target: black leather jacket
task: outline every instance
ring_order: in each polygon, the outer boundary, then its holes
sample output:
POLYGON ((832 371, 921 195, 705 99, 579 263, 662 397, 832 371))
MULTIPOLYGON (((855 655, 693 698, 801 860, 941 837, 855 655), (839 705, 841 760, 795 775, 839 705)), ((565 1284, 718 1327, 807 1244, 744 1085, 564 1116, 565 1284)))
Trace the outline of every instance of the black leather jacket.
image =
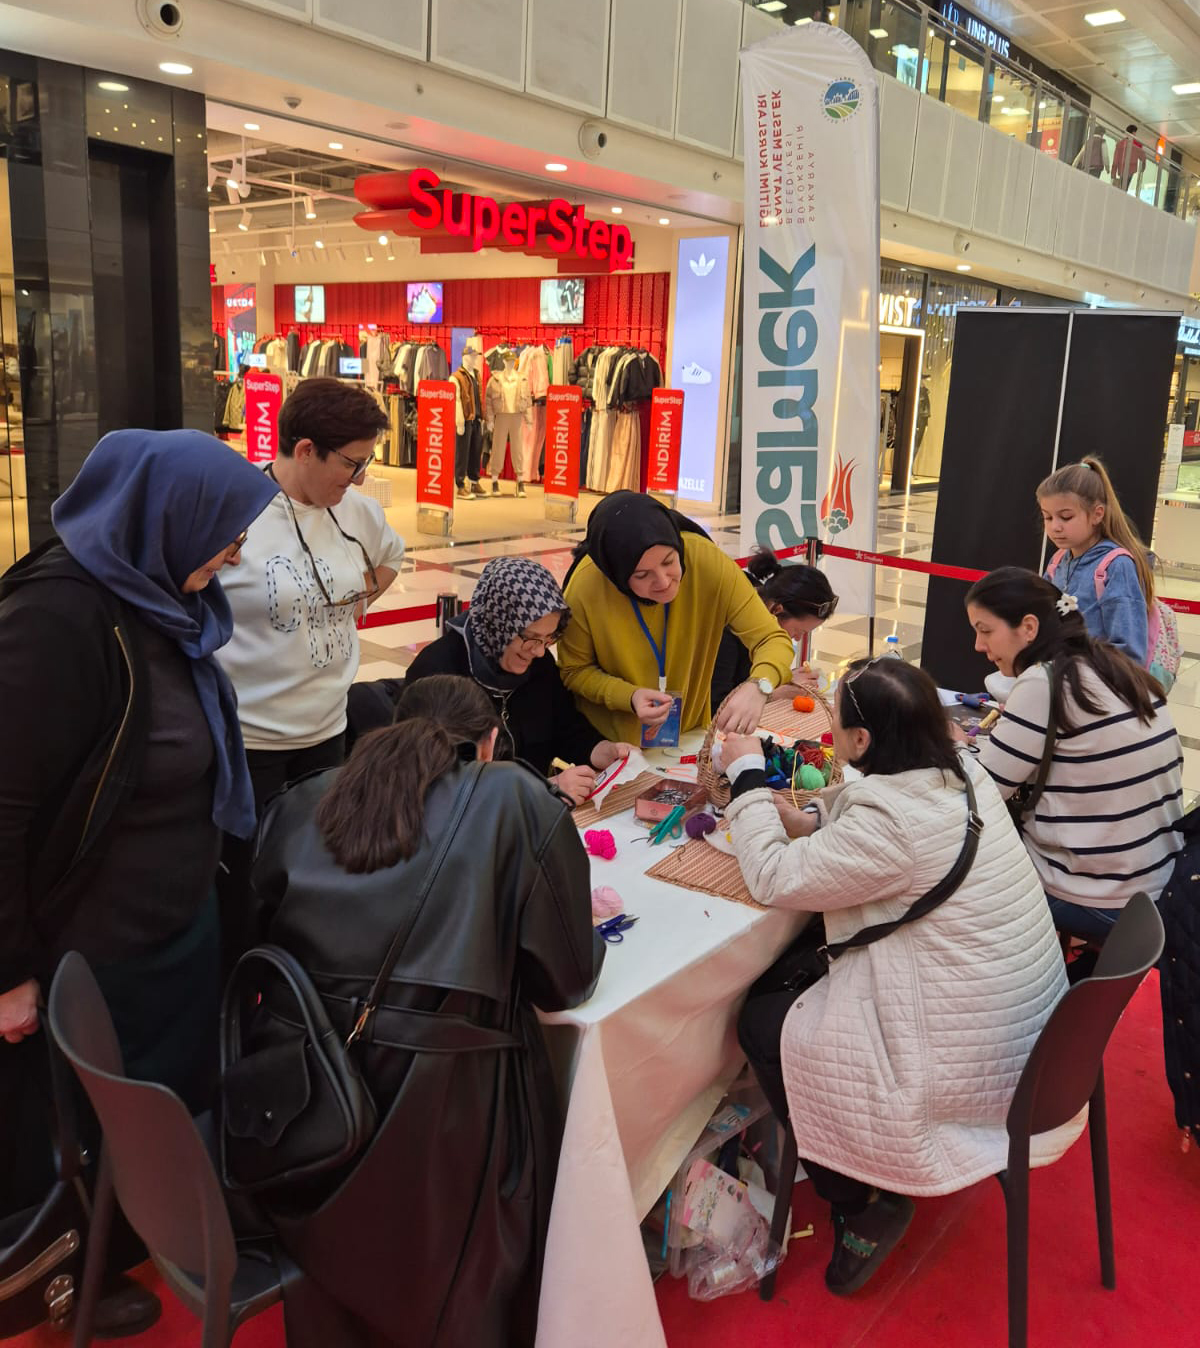
POLYGON ((335 1331, 327 1314, 311 1340, 323 1348, 364 1343, 364 1325, 389 1342, 426 1348, 512 1348, 533 1342, 540 1271, 561 1128, 534 1006, 559 1010, 586 999, 598 979, 604 948, 591 926, 589 865, 573 820, 547 785, 519 763, 468 763, 450 770, 427 793, 423 845, 409 861, 369 874, 348 874, 333 861, 313 823, 314 811, 336 773, 318 773, 295 784, 270 804, 262 828, 253 878, 268 940, 289 950, 310 973, 339 1035, 350 1033, 357 1000, 364 997, 403 918, 421 904, 371 1028, 362 1067, 382 1120, 374 1141, 347 1178, 311 1212, 275 1221, 290 1254, 336 1306, 345 1328, 335 1331))

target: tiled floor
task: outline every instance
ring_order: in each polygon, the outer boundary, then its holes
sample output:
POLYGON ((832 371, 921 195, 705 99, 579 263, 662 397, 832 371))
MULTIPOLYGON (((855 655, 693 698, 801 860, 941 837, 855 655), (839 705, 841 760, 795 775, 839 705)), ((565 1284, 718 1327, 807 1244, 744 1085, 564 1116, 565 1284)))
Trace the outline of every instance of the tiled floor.
MULTIPOLYGON (((396 609, 432 603, 438 594, 451 592, 468 599, 486 562, 497 555, 524 555, 539 559, 561 580, 570 564, 572 546, 582 538, 586 516, 599 497, 586 495, 580 502, 579 522, 573 526, 545 520, 541 487, 531 486, 524 501, 509 495, 464 504, 456 519, 457 537, 450 541, 417 533, 411 471, 383 470, 391 481, 393 506, 386 511, 390 522, 406 538, 408 548, 400 577, 377 610, 396 609)), ((922 574, 876 569, 875 637, 877 649, 888 635, 898 635, 904 658, 916 661, 920 656, 927 582, 922 574)), ((1200 616, 1178 615, 1185 654, 1183 667, 1169 701, 1185 750, 1184 784, 1192 800, 1200 791, 1200 616)), ((880 497, 877 552, 929 560, 932 543, 936 493, 916 493, 906 502, 880 497)), ((360 680, 400 676, 422 646, 437 634, 431 621, 373 628, 363 633, 360 680)), ((816 635, 814 662, 832 668, 867 652, 868 621, 860 616, 838 613, 816 635)), ((696 511, 695 516, 729 553, 738 554, 738 516, 696 511)), ((1163 582, 1166 594, 1200 600, 1200 581, 1168 573, 1163 582)))

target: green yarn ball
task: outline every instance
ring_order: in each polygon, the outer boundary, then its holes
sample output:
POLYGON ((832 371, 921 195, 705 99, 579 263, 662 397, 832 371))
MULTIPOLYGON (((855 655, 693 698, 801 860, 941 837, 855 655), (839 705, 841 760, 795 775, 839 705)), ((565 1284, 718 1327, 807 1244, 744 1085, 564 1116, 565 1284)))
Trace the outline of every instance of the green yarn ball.
POLYGON ((799 768, 798 780, 801 787, 806 790, 819 790, 827 783, 822 771, 806 763, 799 768))

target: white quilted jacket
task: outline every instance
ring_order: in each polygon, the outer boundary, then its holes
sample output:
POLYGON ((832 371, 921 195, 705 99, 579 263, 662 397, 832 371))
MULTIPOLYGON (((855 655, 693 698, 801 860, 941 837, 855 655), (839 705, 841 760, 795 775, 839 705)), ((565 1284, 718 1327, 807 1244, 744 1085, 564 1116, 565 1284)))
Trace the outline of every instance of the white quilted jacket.
MULTIPOLYGON (((976 859, 963 884, 939 908, 866 948, 846 952, 788 1014, 782 1033, 782 1057, 792 1120, 801 1155, 845 1175, 911 1195, 935 1195, 961 1189, 1007 1166, 1006 1112, 1021 1070, 1038 1034, 1066 987, 1063 963, 1042 887, 992 780, 964 755, 984 824, 976 859)), ((825 825, 808 839, 788 840, 767 790, 749 792, 727 809, 734 849, 753 897, 765 904, 824 913, 829 941, 842 941, 866 926, 895 919, 951 869, 963 842, 967 807, 961 784, 934 768, 855 780, 840 790, 825 825)), ((1033 1139, 1031 1164, 1047 1165, 1066 1150, 1085 1126, 1086 1110, 1066 1126, 1033 1139)))

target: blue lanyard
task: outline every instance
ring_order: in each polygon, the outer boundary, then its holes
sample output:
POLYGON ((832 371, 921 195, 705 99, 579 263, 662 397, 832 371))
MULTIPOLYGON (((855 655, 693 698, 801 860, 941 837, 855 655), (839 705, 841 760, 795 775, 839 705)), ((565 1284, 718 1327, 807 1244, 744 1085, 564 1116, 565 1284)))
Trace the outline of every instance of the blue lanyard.
POLYGON ((666 691, 666 659, 667 633, 670 604, 664 605, 664 620, 662 644, 661 649, 651 634, 641 610, 641 606, 631 597, 630 602, 638 621, 655 656, 659 671, 659 691, 666 691))

